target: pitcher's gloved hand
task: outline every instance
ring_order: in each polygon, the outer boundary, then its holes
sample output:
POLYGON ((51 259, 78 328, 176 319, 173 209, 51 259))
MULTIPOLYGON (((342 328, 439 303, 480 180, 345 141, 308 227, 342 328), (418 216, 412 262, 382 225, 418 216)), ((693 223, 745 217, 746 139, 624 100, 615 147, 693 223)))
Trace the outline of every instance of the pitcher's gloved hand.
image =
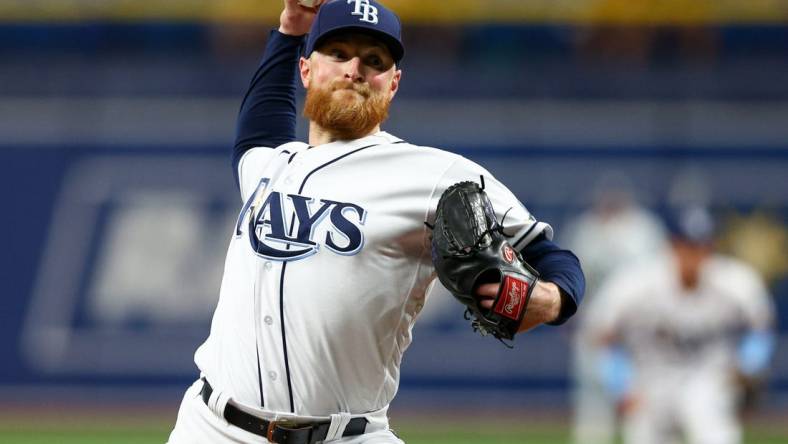
POLYGON ((462 303, 467 307, 466 316, 471 321, 474 329, 484 335, 491 334, 499 339, 513 339, 524 317, 530 296, 538 280, 538 273, 522 260, 521 256, 509 244, 503 232, 503 227, 497 220, 490 201, 483 189, 475 182, 460 182, 448 188, 439 199, 432 236, 432 259, 440 282, 462 303), (498 294, 489 308, 481 306, 477 291, 481 284, 500 283, 498 294))

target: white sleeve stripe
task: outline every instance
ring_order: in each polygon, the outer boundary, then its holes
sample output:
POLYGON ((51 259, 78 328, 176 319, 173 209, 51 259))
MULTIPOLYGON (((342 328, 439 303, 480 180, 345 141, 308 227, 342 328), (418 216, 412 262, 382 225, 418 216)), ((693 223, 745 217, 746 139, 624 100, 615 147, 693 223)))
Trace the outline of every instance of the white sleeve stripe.
POLYGON ((542 222, 534 222, 517 241, 512 244, 513 248, 519 251, 526 247, 528 244, 545 230, 549 226, 542 222))
MULTIPOLYGON (((514 248, 519 250, 518 245, 522 243, 529 235, 536 228, 537 224, 535 221, 531 226, 513 245, 514 248)), ((523 246, 523 247, 528 244, 526 242, 523 246)))

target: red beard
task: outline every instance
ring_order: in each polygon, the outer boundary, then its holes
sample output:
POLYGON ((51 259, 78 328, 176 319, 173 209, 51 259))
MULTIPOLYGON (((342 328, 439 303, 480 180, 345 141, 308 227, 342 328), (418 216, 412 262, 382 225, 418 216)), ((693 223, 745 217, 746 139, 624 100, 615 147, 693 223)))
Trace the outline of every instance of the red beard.
POLYGON ((313 87, 308 89, 303 112, 304 116, 317 124, 322 128, 329 132, 334 140, 352 140, 367 136, 376 127, 388 118, 390 99, 381 93, 373 93, 366 84, 352 84, 346 81, 334 81, 326 88, 313 87))

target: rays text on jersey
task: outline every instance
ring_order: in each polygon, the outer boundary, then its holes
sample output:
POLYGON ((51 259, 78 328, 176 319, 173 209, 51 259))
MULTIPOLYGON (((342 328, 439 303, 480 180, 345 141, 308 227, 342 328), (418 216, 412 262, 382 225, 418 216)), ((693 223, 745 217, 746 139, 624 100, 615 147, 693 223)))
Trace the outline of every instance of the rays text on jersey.
POLYGON ((297 194, 288 194, 272 191, 263 198, 268 182, 263 180, 257 190, 249 199, 240 216, 235 235, 242 235, 241 229, 242 223, 249 216, 247 233, 252 248, 258 256, 273 260, 288 261, 303 259, 316 253, 319 249, 321 244, 333 252, 342 255, 355 255, 362 249, 364 242, 364 235, 361 228, 365 223, 366 210, 359 205, 327 199, 318 199, 297 194))

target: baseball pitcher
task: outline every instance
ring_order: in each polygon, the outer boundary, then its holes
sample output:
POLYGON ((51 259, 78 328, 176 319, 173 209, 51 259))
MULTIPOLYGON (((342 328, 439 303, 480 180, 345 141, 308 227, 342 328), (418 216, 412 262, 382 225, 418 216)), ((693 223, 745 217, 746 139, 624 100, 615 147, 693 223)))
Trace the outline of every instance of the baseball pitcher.
POLYGON ((475 329, 508 342, 519 332, 542 323, 561 324, 575 312, 583 294, 584 280, 576 256, 552 243, 552 227, 532 216, 511 192, 482 167, 458 155, 433 148, 417 146, 380 129, 403 78, 400 64, 405 53, 398 16, 375 0, 337 0, 325 3, 285 0, 279 29, 271 32, 262 61, 245 96, 240 113, 232 165, 242 197, 237 221, 231 230, 223 279, 209 337, 194 355, 201 376, 186 392, 169 443, 186 443, 402 443, 389 428, 387 409, 397 391, 402 357, 411 342, 411 330, 425 302, 426 294, 437 274, 466 306, 475 329), (307 91, 303 114, 310 121, 308 142, 295 141, 295 93, 298 80, 307 91))

